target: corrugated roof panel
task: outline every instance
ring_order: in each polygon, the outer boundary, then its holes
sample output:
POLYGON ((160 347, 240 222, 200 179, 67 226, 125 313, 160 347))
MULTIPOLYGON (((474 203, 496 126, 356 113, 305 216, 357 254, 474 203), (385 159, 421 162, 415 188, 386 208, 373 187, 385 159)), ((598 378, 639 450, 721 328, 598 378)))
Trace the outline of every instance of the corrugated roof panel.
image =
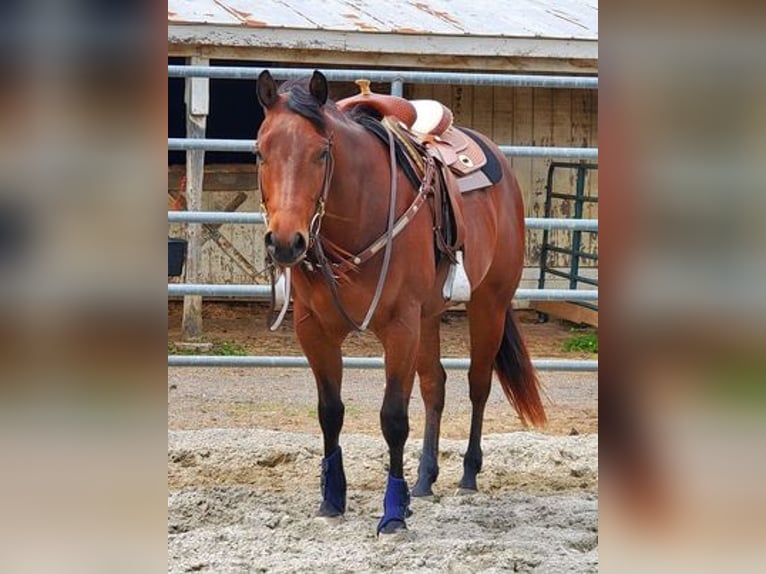
POLYGON ((385 0, 330 0, 323 2, 290 2, 291 6, 316 24, 318 28, 332 30, 387 32, 436 33, 449 34, 462 33, 462 29, 455 25, 456 20, 448 14, 441 14, 422 9, 427 6, 427 2, 408 2, 385 0))
POLYGON ((467 34, 480 36, 485 35, 521 37, 592 38, 597 39, 598 21, 597 0, 519 0, 515 0, 511 3, 496 2, 490 3, 480 1, 470 2, 463 0, 428 0, 428 4, 435 9, 448 11, 459 15, 459 21, 467 34))
POLYGON ((303 2, 272 0, 214 0, 221 6, 240 19, 243 25, 250 27, 301 28, 316 28, 316 24, 301 14, 303 2))
POLYGON ((211 24, 258 27, 393 33, 417 33, 443 35, 592 39, 598 39, 598 0, 515 0, 511 1, 483 0, 326 0, 322 1, 280 0, 168 0, 168 17, 170 23, 211 24))
POLYGON ((229 12, 215 2, 215 0, 168 0, 168 22, 172 24, 181 23, 198 23, 228 25, 240 25, 241 21, 229 12))

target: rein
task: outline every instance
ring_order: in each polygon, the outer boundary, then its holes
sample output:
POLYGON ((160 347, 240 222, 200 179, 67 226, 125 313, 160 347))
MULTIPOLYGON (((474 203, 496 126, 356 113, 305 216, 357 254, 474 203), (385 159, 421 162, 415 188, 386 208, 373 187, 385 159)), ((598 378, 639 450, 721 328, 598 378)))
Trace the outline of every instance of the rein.
MULTIPOLYGON (((384 259, 374 295, 364 319, 361 324, 357 324, 348 314, 341 302, 337 287, 337 281, 330 268, 331 267, 322 247, 321 238, 317 237, 315 243, 315 249, 319 266, 333 296, 333 300, 339 312, 355 330, 362 331, 366 330, 379 303, 388 273, 394 235, 394 229, 396 214, 397 180, 397 174, 395 152, 395 145, 393 133, 389 129, 389 156, 391 168, 391 174, 389 212, 386 234, 378 240, 385 244, 384 259)), ((361 258, 357 255, 352 259, 357 266, 362 262, 361 258)), ((370 254, 370 258, 374 254, 379 248, 370 254)))

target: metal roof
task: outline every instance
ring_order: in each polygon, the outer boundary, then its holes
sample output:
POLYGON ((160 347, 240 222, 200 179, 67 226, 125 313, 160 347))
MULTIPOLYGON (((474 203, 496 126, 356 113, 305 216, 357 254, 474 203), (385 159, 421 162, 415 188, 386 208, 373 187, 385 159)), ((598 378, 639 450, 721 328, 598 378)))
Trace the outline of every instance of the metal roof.
POLYGON ((400 34, 419 34, 598 40, 598 0, 518 0, 508 1, 486 0, 168 0, 168 25, 199 24, 251 28, 289 28, 293 29, 400 34))
POLYGON ((596 74, 598 66, 598 0, 168 0, 168 55, 244 59, 350 65, 402 66, 408 68, 552 71, 596 74))

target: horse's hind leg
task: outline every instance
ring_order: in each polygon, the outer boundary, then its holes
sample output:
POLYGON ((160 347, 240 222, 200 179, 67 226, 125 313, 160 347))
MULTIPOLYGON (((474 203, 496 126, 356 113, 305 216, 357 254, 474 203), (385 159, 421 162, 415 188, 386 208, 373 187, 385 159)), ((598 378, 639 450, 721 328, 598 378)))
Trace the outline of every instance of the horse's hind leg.
POLYGON ((417 361, 417 371, 419 378, 420 391, 425 407, 425 425, 423 447, 418 472, 418 479, 412 490, 412 495, 417 497, 428 496, 433 496, 432 486, 439 474, 438 457, 438 450, 441 418, 444 405, 446 374, 440 362, 440 340, 439 336, 440 314, 432 317, 424 318, 421 322, 420 346, 417 361))
POLYGON ((501 342, 504 330, 505 311, 508 301, 497 302, 497 293, 480 293, 481 289, 472 294, 471 300, 467 306, 471 347, 470 358, 469 380, 472 409, 469 444, 464 457, 464 473, 459 485, 462 490, 471 492, 477 490, 476 476, 481 471, 482 459, 481 441, 484 413, 491 386, 493 364, 501 342))
POLYGON ((296 301, 295 306, 295 331, 315 376, 318 393, 318 416, 324 439, 324 457, 322 461, 321 489, 323 499, 318 512, 318 516, 330 519, 342 516, 346 508, 346 479, 343 467, 342 454, 339 444, 339 436, 344 420, 344 405, 341 399, 342 362, 341 341, 328 335, 313 315, 296 301))
POLYGON ((403 456, 404 446, 409 433, 408 409, 414 378, 420 331, 419 309, 415 308, 409 313, 399 316, 386 327, 381 337, 385 352, 386 383, 383 402, 380 413, 382 431, 389 448, 390 466, 384 504, 384 512, 377 528, 378 534, 391 534, 406 529, 405 519, 409 511, 409 490, 403 475, 403 456))

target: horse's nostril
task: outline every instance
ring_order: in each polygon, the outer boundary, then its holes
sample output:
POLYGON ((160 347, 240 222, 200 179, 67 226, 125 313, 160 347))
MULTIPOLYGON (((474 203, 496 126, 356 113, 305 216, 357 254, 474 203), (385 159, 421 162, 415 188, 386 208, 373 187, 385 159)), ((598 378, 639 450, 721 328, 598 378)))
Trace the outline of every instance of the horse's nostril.
POLYGON ((273 235, 271 231, 267 231, 264 236, 264 241, 267 248, 269 247, 273 247, 274 243, 273 235))
POLYGON ((298 254, 302 254, 306 249, 307 245, 306 244, 306 240, 303 234, 297 233, 293 241, 293 248, 294 252, 298 254))

